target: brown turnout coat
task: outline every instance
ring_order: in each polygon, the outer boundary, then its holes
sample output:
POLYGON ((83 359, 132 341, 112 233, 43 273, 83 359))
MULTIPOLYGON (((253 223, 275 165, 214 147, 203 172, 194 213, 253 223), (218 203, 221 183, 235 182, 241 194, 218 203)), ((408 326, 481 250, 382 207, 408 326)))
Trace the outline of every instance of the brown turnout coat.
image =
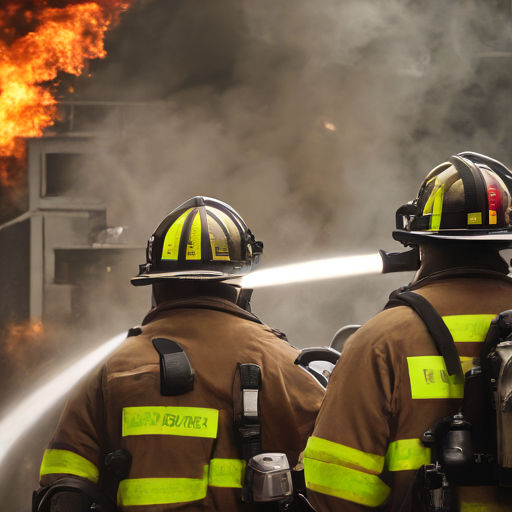
POLYGON ((118 498, 120 509, 126 512, 157 512, 171 510, 243 510, 240 493, 244 467, 234 442, 233 429, 233 379, 238 363, 255 363, 262 368, 262 386, 260 402, 263 451, 286 452, 291 467, 295 466, 311 432, 325 391, 313 377, 293 363, 299 351, 252 315, 227 300, 211 297, 167 301, 149 313, 143 323, 141 335, 129 338, 117 351, 69 400, 43 460, 41 485, 45 486, 63 476, 98 480, 97 470, 101 475, 105 454, 121 448, 128 450, 134 459, 128 480, 121 482, 118 498), (178 342, 187 355, 195 373, 195 384, 192 392, 177 397, 161 396, 160 389, 159 355, 153 346, 152 338, 169 338, 178 342))
MULTIPOLYGON (((356 332, 348 341, 330 380, 312 437, 305 452, 306 481, 309 487, 308 496, 317 511, 399 510, 417 468, 430 462, 430 456, 420 441, 423 433, 443 417, 455 415, 461 404, 461 398, 446 398, 446 376, 439 365, 439 355, 425 325, 413 310, 405 306, 382 311, 356 332)), ((450 328, 460 355, 468 359, 471 368, 472 358, 478 357, 491 318, 512 307, 512 280, 505 276, 486 277, 482 274, 477 277, 447 277, 437 280, 429 279, 414 291, 428 299, 450 328)), ((512 497, 500 488, 465 488, 461 494, 462 511, 512 511, 512 497)))

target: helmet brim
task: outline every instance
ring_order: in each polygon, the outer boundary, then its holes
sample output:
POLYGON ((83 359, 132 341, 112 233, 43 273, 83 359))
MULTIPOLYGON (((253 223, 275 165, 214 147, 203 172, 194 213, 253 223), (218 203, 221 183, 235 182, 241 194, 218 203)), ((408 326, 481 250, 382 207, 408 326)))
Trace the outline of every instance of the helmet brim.
POLYGON ((443 245, 452 242, 462 243, 462 242, 475 244, 476 243, 494 244, 506 247, 512 247, 512 231, 461 230, 419 231, 394 230, 392 234, 393 238, 398 241, 403 243, 415 245, 443 245))
POLYGON ((187 271, 180 271, 159 273, 143 274, 132 278, 131 281, 132 285, 139 286, 151 285, 157 282, 163 282, 171 280, 181 280, 220 281, 242 277, 238 274, 230 274, 218 271, 196 270, 198 271, 189 270, 187 271))

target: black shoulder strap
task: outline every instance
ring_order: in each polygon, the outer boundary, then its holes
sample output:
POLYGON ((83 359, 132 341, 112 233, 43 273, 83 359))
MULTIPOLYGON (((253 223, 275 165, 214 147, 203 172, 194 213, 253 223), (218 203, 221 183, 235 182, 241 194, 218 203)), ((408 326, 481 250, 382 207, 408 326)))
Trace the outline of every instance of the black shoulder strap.
POLYGON ((441 317, 427 299, 420 295, 410 291, 405 291, 401 292, 397 290, 390 295, 390 299, 384 309, 389 309, 400 306, 407 306, 413 309, 423 321, 432 337, 439 353, 444 359, 449 375, 462 375, 462 369, 459 354, 454 342, 452 335, 441 317))
POLYGON ((194 372, 186 354, 177 342, 170 339, 162 338, 154 338, 152 341, 154 346, 160 355, 160 374, 161 394, 164 396, 176 396, 185 394, 194 390, 194 372))

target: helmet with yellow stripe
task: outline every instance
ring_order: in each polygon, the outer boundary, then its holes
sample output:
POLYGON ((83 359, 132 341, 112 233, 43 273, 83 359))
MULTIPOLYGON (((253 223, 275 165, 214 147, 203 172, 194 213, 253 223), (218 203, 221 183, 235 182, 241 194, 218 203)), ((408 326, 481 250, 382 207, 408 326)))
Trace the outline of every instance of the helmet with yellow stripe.
POLYGON ((421 185, 417 198, 399 208, 396 213, 396 229, 393 233, 393 237, 405 245, 430 245, 456 241, 493 243, 502 247, 512 246, 512 175, 509 169, 496 160, 473 152, 464 152, 450 157, 449 161, 441 164, 432 170, 421 185))
POLYGON ((162 221, 147 242, 147 263, 139 266, 139 274, 131 280, 133 285, 140 286, 170 279, 223 280, 239 277, 248 273, 258 264, 263 248, 263 243, 255 240, 254 236, 238 213, 227 204, 212 198, 197 196, 184 203, 173 211, 162 221))

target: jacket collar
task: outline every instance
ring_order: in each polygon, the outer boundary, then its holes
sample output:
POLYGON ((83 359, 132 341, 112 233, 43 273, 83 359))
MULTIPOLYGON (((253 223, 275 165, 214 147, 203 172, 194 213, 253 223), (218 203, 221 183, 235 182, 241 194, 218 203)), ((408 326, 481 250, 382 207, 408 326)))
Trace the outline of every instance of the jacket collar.
POLYGON ((224 298, 203 296, 179 298, 166 301, 159 304, 148 312, 141 325, 146 325, 153 321, 163 313, 170 310, 183 308, 190 309, 206 309, 219 311, 230 314, 261 324, 263 323, 253 314, 239 307, 235 303, 224 298))

